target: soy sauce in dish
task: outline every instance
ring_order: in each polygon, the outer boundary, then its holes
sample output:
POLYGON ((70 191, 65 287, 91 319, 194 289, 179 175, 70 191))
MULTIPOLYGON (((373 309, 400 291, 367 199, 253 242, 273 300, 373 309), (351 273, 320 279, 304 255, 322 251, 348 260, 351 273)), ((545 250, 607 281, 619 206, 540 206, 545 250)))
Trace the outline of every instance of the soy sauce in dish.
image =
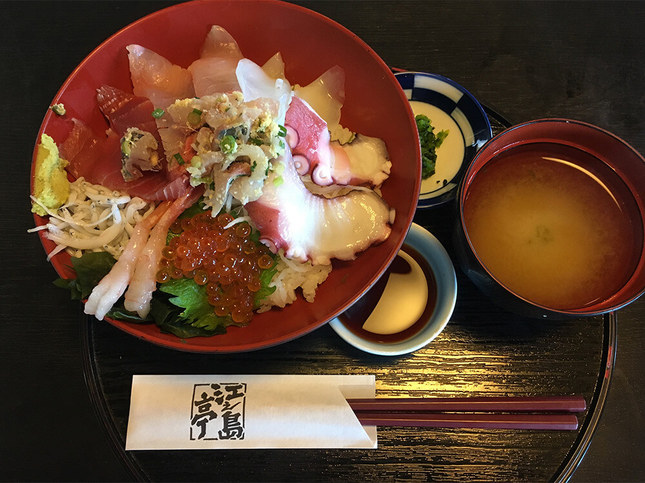
POLYGON ((352 332, 365 340, 382 343, 397 343, 411 338, 423 329, 435 309, 437 298, 436 280, 428 261, 416 250, 405 243, 384 274, 354 305, 337 318, 352 332))

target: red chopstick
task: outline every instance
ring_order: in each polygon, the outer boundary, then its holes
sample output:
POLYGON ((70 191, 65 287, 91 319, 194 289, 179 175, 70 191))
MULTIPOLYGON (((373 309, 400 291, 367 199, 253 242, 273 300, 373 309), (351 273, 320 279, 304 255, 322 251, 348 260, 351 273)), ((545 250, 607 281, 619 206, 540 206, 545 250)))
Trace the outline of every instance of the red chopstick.
POLYGON ((468 413, 463 414, 447 413, 388 413, 364 411, 360 411, 355 413, 359 421, 364 425, 416 427, 455 428, 521 429, 548 430, 576 430, 578 426, 578 421, 575 414, 508 414, 480 413, 476 414, 468 413))
POLYGON ((584 398, 580 396, 546 396, 544 397, 465 397, 443 398, 384 398, 362 399, 348 399, 350 407, 355 411, 423 411, 427 412, 460 411, 533 412, 547 411, 560 412, 583 412, 586 408, 586 403, 584 398))
POLYGON ((482 397, 448 398, 396 398, 348 399, 349 404, 362 424, 369 425, 392 426, 442 427, 513 429, 574 430, 578 429, 578 419, 574 413, 586 410, 585 398, 578 396, 547 396, 545 397, 482 397))

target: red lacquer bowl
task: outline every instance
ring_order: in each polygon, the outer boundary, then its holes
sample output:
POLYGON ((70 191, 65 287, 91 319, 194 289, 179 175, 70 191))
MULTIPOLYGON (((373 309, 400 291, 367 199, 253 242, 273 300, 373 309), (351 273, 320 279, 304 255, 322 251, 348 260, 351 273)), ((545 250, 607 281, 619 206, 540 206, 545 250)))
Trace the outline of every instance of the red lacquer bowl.
MULTIPOLYGON (((587 123, 568 119, 541 119, 514 126, 493 138, 480 150, 466 171, 459 190, 458 201, 460 221, 457 225, 455 245, 460 266, 473 282, 496 303, 512 311, 528 317, 558 319, 601 314, 616 310, 632 302, 645 292, 645 158, 627 143, 610 132, 587 123), (556 308, 535 302, 513 291, 503 279, 496 277, 483 261, 472 239, 464 207, 478 176, 504 156, 514 156, 513 161, 518 164, 517 150, 521 149, 549 162, 554 158, 547 157, 544 146, 548 146, 548 153, 571 153, 572 157, 568 163, 595 178, 611 195, 632 227, 622 240, 631 246, 629 253, 625 254, 624 280, 602 296, 586 304, 556 308)), ((598 221, 597 207, 590 203, 588 208, 598 221)), ((507 169, 506 174, 512 176, 512 171, 507 169)), ((607 271, 598 274, 605 278, 607 271)), ((535 278, 527 267, 527 274, 535 278)), ((508 179, 508 183, 519 182, 508 179)), ((495 230, 496 226, 490 226, 490 230, 495 230)), ((552 201, 544 199, 544 204, 552 201)), ((597 229, 605 228, 598 224, 597 229)), ((553 285, 559 290, 563 287, 553 285)), ((510 257, 507 251, 504 256, 510 257)))
MULTIPOLYGON (((279 50, 286 64, 286 76, 292 84, 306 85, 332 66, 340 65, 346 73, 346 101, 342 111, 341 123, 352 130, 383 139, 386 143, 392 163, 391 177, 383 184, 382 196, 397 213, 390 237, 380 245, 372 247, 350 262, 334 262, 334 268, 326 282, 319 287, 315 302, 310 304, 300 298, 290 306, 255 316, 251 324, 244 328, 228 328, 228 334, 182 340, 173 335, 161 333, 155 324, 141 325, 112 320, 108 322, 128 333, 164 347, 193 352, 241 352, 272 346, 301 336, 321 326, 348 308, 378 279, 396 255, 407 233, 413 218, 420 187, 420 152, 415 122, 408 101, 390 69, 369 46, 346 28, 313 11, 284 2, 249 0, 210 0, 178 4, 151 14, 122 29, 99 46, 75 69, 51 102, 65 104, 67 115, 59 118, 49 110, 45 115, 38 137, 45 132, 60 145, 71 128, 70 118, 78 117, 99 133, 108 127, 95 102, 96 89, 105 83, 131 92, 126 46, 135 42, 153 50, 185 68, 197 58, 206 34, 213 24, 221 25, 233 35, 245 56, 261 65, 279 50)), ((61 252, 51 260, 59 275, 68 278, 75 277, 69 266, 69 256, 61 252)), ((48 254, 54 247, 54 243, 40 236, 48 254)), ((36 223, 44 221, 36 216, 36 223)))

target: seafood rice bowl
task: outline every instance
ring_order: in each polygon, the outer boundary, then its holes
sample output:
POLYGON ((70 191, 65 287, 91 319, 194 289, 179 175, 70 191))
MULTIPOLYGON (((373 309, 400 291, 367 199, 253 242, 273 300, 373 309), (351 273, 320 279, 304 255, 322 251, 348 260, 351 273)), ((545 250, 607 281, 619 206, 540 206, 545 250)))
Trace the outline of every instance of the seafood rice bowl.
POLYGON ((32 204, 37 232, 60 279, 55 282, 84 303, 84 312, 152 343, 179 350, 199 352, 239 352, 271 346, 304 335, 340 314, 372 286, 396 255, 412 222, 420 185, 420 154, 415 122, 408 102, 393 74, 374 51, 343 26, 307 9, 279 1, 192 1, 160 10, 122 29, 94 50, 73 72, 52 101, 39 131, 32 166, 32 204), (170 24, 173 36, 162 33, 170 24))

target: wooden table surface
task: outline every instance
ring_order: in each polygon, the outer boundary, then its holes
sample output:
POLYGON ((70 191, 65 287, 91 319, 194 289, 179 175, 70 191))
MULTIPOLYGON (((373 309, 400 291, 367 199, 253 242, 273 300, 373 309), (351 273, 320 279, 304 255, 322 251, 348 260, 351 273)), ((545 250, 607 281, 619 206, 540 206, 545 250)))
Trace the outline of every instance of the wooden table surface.
MULTIPOLYGON (((433 344, 413 355, 391 359, 368 356, 344 344, 328 326, 284 346, 230 357, 178 353, 146 344, 83 315, 79 305, 50 283, 57 276, 47 262, 37 236, 26 232, 34 224, 29 211, 29 172, 32 150, 45 109, 70 72, 96 45, 125 25, 172 2, 4 2, 0 3, 2 18, 1 82, 5 108, 1 123, 7 173, 2 179, 2 213, 10 228, 1 245, 5 275, 2 280, 0 373, 2 382, 0 446, 3 456, 0 480, 40 481, 188 480, 425 480, 538 481, 556 478, 569 449, 576 446, 576 434, 565 432, 444 431, 380 430, 380 449, 372 452, 296 451, 124 453, 119 443, 126 425, 130 374, 155 372, 200 373, 376 373, 379 395, 412 394, 429 390, 445 394, 484 393, 513 394, 580 391, 591 397, 597 393, 609 322, 600 317, 545 324, 516 318, 486 301, 459 271, 459 304, 447 329, 433 344)), ((390 66, 442 74, 465 86, 478 99, 514 123, 545 117, 565 117, 590 122, 617 134, 641 152, 645 152, 645 85, 644 38, 645 2, 423 1, 319 1, 296 2, 338 21, 366 41, 390 66)), ((645 479, 645 437, 643 361, 645 302, 643 297, 617 313, 618 349, 609 393, 593 440, 571 481, 637 481, 645 479)), ((434 232, 451 253, 448 207, 420 214, 414 219, 434 232)))

